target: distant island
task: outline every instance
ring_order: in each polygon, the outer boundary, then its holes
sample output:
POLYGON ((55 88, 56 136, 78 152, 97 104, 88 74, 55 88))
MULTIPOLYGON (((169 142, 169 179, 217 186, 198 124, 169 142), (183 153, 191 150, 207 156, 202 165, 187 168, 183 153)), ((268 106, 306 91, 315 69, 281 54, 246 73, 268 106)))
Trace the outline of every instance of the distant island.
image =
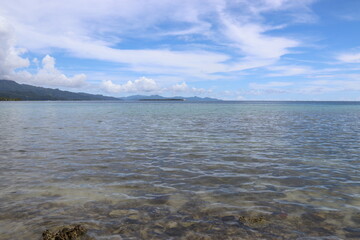
POLYGON ((185 99, 179 98, 165 98, 161 99, 139 99, 139 101, 185 101, 185 99))
POLYGON ((127 101, 221 101, 221 100, 213 98, 203 97, 205 98, 199 97, 183 97, 179 96, 171 97, 165 97, 158 95, 145 96, 143 95, 132 95, 134 96, 125 97, 120 99, 127 101))
POLYGON ((179 96, 171 97, 165 97, 157 95, 146 96, 144 95, 136 95, 125 97, 119 98, 107 96, 78 92, 78 93, 56 89, 40 87, 24 84, 20 84, 14 81, 10 80, 0 80, 0 101, 32 101, 65 100, 96 100, 137 101, 222 101, 218 99, 205 97, 206 98, 196 97, 183 97, 179 96))

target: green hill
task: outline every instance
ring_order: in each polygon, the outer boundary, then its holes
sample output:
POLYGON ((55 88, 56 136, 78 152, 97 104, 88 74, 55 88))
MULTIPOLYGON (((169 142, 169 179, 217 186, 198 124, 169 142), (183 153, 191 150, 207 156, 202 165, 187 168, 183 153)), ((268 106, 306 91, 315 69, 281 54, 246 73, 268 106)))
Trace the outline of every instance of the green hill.
POLYGON ((121 100, 114 97, 109 97, 101 95, 97 95, 84 93, 77 93, 55 89, 39 87, 23 84, 19 84, 14 81, 8 80, 0 80, 0 101, 13 100, 121 100))

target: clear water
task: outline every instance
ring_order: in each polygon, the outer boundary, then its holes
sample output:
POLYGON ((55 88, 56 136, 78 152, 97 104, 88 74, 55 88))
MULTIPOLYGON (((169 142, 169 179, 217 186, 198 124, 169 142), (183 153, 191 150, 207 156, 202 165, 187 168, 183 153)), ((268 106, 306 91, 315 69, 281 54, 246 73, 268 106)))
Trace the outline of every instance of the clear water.
POLYGON ((354 239, 360 239, 360 103, 291 103, 257 102, 194 103, 178 102, 171 103, 81 102, 0 102, 0 239, 39 239, 44 230, 67 224, 83 224, 88 230, 88 235, 96 239, 354 239))

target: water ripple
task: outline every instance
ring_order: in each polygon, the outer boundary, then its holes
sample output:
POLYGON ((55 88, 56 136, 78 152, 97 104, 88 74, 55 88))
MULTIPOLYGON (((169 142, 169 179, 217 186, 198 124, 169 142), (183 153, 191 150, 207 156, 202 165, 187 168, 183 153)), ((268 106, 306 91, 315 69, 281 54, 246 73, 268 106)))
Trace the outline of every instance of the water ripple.
POLYGON ((205 236, 215 239, 230 239, 235 236, 244 239, 338 239, 359 237, 360 211, 360 104, 314 103, 132 103, 106 102, 12 102, 0 104, 0 211, 0 239, 37 239, 46 228, 73 223, 82 223, 88 227, 90 236, 109 239, 120 235, 123 239, 155 238, 170 239, 200 239, 205 236))

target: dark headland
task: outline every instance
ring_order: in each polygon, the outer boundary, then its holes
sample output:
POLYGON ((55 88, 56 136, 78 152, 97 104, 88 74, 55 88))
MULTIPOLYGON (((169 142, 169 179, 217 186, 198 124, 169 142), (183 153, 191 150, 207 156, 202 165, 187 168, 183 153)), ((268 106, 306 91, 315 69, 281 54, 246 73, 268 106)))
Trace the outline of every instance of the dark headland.
POLYGON ((0 80, 0 100, 119 100, 118 98, 105 96, 101 95, 97 95, 85 93, 76 93, 68 91, 64 91, 57 89, 38 87, 30 85, 24 84, 20 84, 14 81, 8 80, 0 80))

